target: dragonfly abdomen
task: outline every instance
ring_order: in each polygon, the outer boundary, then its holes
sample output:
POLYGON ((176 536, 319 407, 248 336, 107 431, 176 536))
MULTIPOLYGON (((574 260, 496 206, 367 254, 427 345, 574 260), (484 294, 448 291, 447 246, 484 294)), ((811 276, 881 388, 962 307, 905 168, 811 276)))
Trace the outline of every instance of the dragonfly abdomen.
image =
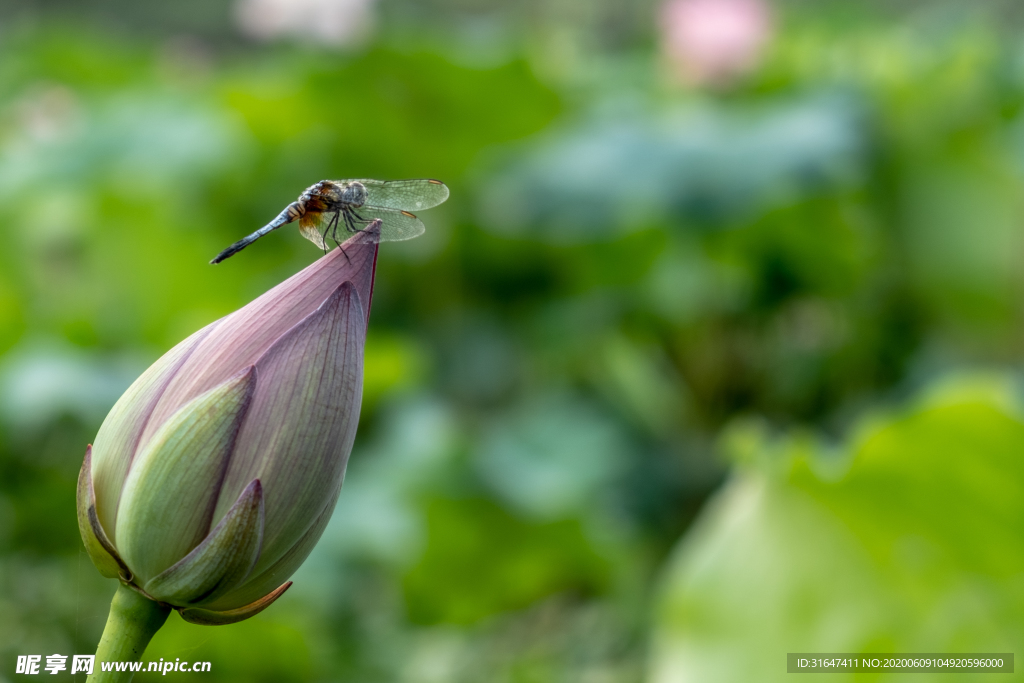
POLYGON ((276 229, 294 221, 305 215, 306 208, 303 202, 292 202, 271 222, 225 249, 212 260, 210 264, 216 264, 233 255, 261 237, 276 229))

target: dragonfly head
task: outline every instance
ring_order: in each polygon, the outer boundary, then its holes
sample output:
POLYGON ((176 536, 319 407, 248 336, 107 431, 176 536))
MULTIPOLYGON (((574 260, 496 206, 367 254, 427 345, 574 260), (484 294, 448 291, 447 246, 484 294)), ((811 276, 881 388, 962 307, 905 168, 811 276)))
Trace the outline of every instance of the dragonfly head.
POLYGON ((367 194, 365 186, 359 182, 350 182, 344 189, 340 200, 344 203, 357 208, 362 206, 366 202, 367 194))

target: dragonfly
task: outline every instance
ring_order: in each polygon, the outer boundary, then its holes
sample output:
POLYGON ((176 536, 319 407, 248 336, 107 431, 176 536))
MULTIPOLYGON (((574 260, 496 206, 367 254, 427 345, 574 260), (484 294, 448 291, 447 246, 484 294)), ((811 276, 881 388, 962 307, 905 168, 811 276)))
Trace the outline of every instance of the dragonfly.
POLYGON ((449 188, 439 180, 421 179, 383 181, 367 179, 322 180, 306 189, 295 202, 290 204, 271 222, 223 250, 209 263, 218 264, 270 232, 296 221, 302 235, 326 252, 328 238, 338 244, 348 235, 364 234, 366 241, 403 241, 420 235, 426 230, 422 221, 412 212, 432 208, 444 202, 449 196, 449 188))

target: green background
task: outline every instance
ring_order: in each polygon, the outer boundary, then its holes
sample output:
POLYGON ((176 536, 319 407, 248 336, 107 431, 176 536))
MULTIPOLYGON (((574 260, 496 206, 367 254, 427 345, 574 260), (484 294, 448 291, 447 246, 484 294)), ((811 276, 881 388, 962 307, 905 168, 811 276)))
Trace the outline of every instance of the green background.
MULTIPOLYGON (((215 268, 206 263, 217 251, 263 224, 320 178, 442 178, 452 190, 449 202, 422 215, 428 232, 416 241, 381 246, 367 346, 362 420, 340 502, 324 537, 283 598, 257 618, 227 627, 193 627, 173 615, 144 657, 211 661, 212 673, 168 675, 206 681, 649 683, 785 680, 786 652, 1024 652, 1024 410, 1020 379, 1024 331, 1024 16, 1012 2, 774 2, 768 47, 747 73, 721 82, 688 83, 672 70, 658 2, 449 0, 357 2, 374 20, 356 39, 325 45, 310 34, 258 40, 238 28, 242 3, 5 2, 0 23, 0 681, 14 681, 16 655, 93 652, 115 585, 99 576, 82 550, 75 519, 75 482, 84 451, 110 406, 135 377, 172 345, 316 260, 319 253, 293 230, 281 230, 215 268)), ((914 680, 991 680, 983 676, 920 674, 914 680)), ((897 680, 896 676, 847 674, 821 680, 897 680)))

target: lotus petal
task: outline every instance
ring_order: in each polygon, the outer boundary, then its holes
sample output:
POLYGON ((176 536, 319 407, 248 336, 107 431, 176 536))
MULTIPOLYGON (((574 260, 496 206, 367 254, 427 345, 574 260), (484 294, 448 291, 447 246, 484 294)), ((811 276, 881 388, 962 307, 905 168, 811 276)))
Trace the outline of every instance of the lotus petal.
POLYGON ((92 449, 92 478, 96 501, 97 514, 104 528, 112 539, 116 533, 116 515, 124 482, 139 445, 144 429, 150 422, 152 411, 175 374, 204 338, 213 330, 217 323, 213 323, 187 338, 162 357, 142 374, 116 403, 100 427, 92 449))
POLYGON ((130 578, 130 573, 120 560, 114 547, 100 524, 96 510, 95 497, 91 475, 91 459, 92 446, 89 444, 79 476, 77 491, 77 505, 79 528, 86 550, 95 565, 103 576, 114 578, 123 575, 130 578))
POLYGON ((247 577, 257 560, 262 542, 264 509, 261 483, 258 479, 251 482, 222 520, 199 545, 183 559, 146 583, 144 590, 158 600, 179 606, 194 604, 215 599, 232 589, 247 577))
MULTIPOLYGON (((320 307, 342 282, 351 281, 362 297, 364 326, 368 316, 377 249, 377 244, 353 244, 347 241, 341 249, 337 249, 236 312, 220 320, 216 328, 204 337, 186 363, 179 368, 153 411, 153 416, 142 437, 143 442, 184 403, 228 379, 245 366, 255 363, 281 337, 320 307)), ((365 335, 365 327, 359 334, 365 335)))
POLYGON ((256 363, 260 377, 247 418, 240 431, 213 519, 217 519, 248 482, 257 477, 263 482, 267 508, 263 550, 255 571, 259 572, 285 554, 306 532, 340 488, 358 423, 362 389, 362 368, 365 324, 360 297, 351 283, 343 283, 316 312, 282 336, 256 363))
POLYGON ((118 525, 115 543, 120 555, 141 581, 140 586, 183 558, 205 538, 211 527, 213 507, 238 430, 251 399, 256 379, 254 368, 250 367, 240 375, 203 394, 184 406, 165 423, 139 455, 125 483, 122 502, 118 512, 118 525))

